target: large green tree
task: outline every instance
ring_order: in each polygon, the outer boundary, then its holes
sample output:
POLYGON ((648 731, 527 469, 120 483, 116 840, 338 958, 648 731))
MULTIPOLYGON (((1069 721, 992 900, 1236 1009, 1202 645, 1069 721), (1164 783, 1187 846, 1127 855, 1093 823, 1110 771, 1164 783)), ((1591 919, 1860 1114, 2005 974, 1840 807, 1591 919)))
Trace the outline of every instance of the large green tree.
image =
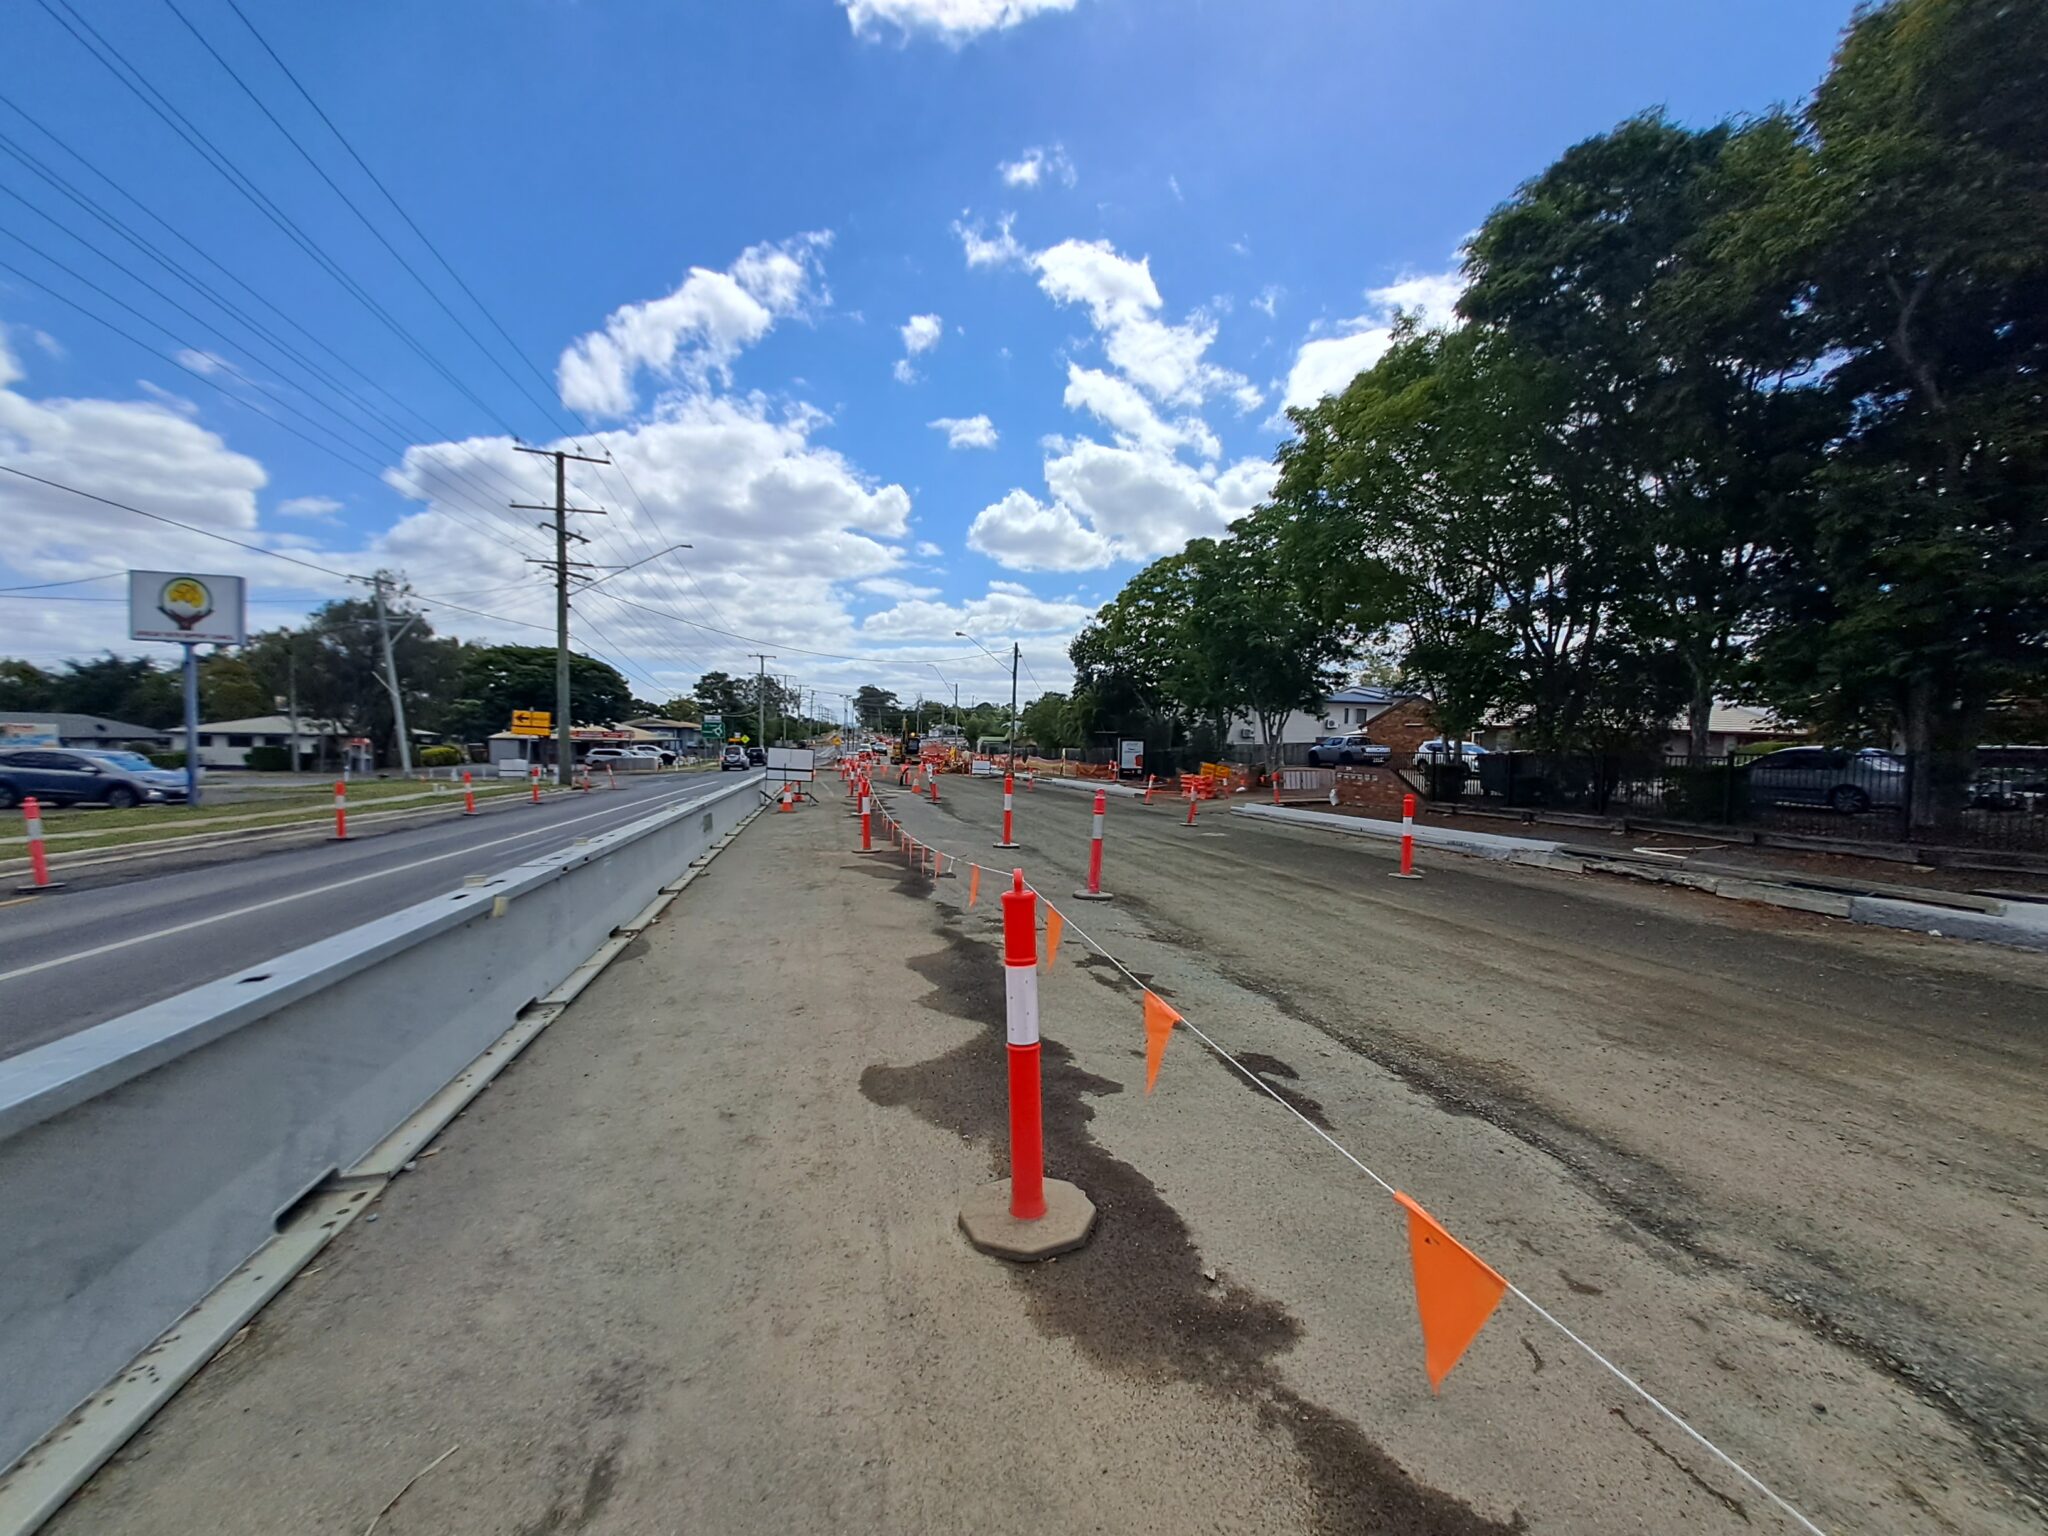
POLYGON ((1783 710, 1843 732, 1895 725, 1916 760, 1911 813, 1916 827, 1950 825, 1966 803, 1973 749, 1991 706, 2006 695, 2039 696, 2048 670, 2048 192, 2048 6, 2000 0, 1900 0, 1858 15, 1805 116, 1801 146, 1748 218, 1732 223, 1728 245, 1770 289, 1797 283, 1797 302, 1827 346, 1840 437, 1816 481, 1816 495, 1779 547, 1759 649, 1761 687, 1783 710))
POLYGON ((1733 686, 1762 595, 1760 578, 1772 534, 1806 487, 1828 424, 1813 391, 1818 334, 1784 278, 1762 286, 1733 271, 1723 248, 1726 228, 1796 153, 1794 126, 1782 116, 1693 130, 1650 113, 1573 147, 1488 218, 1469 246, 1460 310, 1473 325, 1507 336, 1521 362, 1544 379, 1547 421, 1533 425, 1569 447, 1577 496, 1597 501, 1581 511, 1615 555, 1604 574, 1617 619, 1642 641, 1673 654, 1685 670, 1692 752, 1706 753, 1710 705, 1733 686))
MULTIPOLYGON (((556 712, 556 651, 548 646, 505 645, 464 647, 457 680, 458 704, 451 714, 454 729, 468 737, 482 737, 508 728, 513 710, 556 712)), ((579 726, 610 725, 635 713, 630 686, 616 668, 591 656, 570 654, 571 725, 579 726)))

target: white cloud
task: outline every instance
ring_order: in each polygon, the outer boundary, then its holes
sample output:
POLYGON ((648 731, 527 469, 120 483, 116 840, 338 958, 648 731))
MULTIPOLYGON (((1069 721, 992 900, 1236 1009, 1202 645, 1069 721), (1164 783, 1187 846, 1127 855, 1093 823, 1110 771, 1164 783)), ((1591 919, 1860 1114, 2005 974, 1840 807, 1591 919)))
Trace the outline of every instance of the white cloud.
POLYGON ((1169 174, 1167 181, 1168 187, 1176 201, 1185 201, 1185 197, 1176 175, 1169 174))
MULTIPOLYGON (((249 543, 271 543, 259 525, 258 494, 269 478, 259 461, 230 449, 221 437, 174 408, 140 399, 35 398, 17 388, 27 377, 20 362, 0 340, 0 459, 16 469, 249 543)), ((275 583, 284 567, 206 537, 7 474, 0 477, 0 524, 9 535, 0 560, 24 582, 69 579, 133 562, 247 574, 275 583)), ((102 646, 128 648, 118 606, 9 604, 8 652, 41 657, 84 654, 102 646)), ((332 586, 313 572, 304 581, 332 586)), ((305 590, 300 576, 283 577, 305 590)))
POLYGON ((1092 610, 1070 599, 1043 599, 1019 583, 991 581, 984 596, 955 604, 913 598, 869 616, 861 626, 868 635, 912 639, 950 640, 959 631, 1010 636, 1070 634, 1087 621, 1092 610))
POLYGON ((897 358, 892 369, 892 375, 899 384, 907 385, 914 384, 919 376, 908 358, 897 358))
POLYGON ((1262 289, 1259 294, 1252 302, 1252 307, 1264 313, 1270 318, 1276 316, 1279 302, 1286 291, 1278 285, 1269 284, 1262 289))
POLYGON ((1077 0, 839 0, 857 37, 877 36, 884 27, 894 27, 901 36, 924 32, 956 46, 988 32, 1011 28, 1038 15, 1072 10, 1077 0))
POLYGON ((931 428, 945 432, 950 449, 993 449, 998 443, 998 433, 989 416, 980 414, 967 418, 940 418, 927 423, 931 428))
POLYGON ((1068 239, 1031 257, 1042 289, 1057 302, 1085 305, 1110 362, 1137 384, 1167 403, 1197 405, 1209 395, 1224 391, 1235 393, 1251 388, 1243 376, 1204 360, 1217 334, 1215 323, 1199 310, 1181 325, 1169 324, 1156 317, 1164 303, 1150 272, 1149 258, 1133 260, 1118 253, 1109 242, 1068 239))
POLYGON ((821 282, 821 257, 832 241, 829 232, 811 232, 784 242, 751 246, 724 273, 696 266, 673 292, 661 298, 614 309, 601 331, 589 332, 565 349, 558 364, 558 385, 563 402, 576 411, 617 418, 631 414, 637 404, 636 379, 642 370, 704 388, 714 377, 729 383, 731 364, 740 352, 765 336, 779 319, 801 316, 813 305, 830 302, 821 282))
POLYGON ((1014 214, 1004 214, 999 221, 997 234, 993 237, 985 235, 980 221, 966 222, 965 216, 954 221, 952 228, 961 241, 967 265, 971 268, 982 267, 998 267, 1024 261, 1028 254, 1013 232, 1014 214))
POLYGON ((1017 160, 998 164, 998 171, 1006 185, 1019 188, 1035 188, 1049 178, 1071 187, 1076 184, 1077 174, 1063 147, 1057 143, 1049 149, 1035 146, 1027 149, 1017 160))
POLYGON ((1044 464, 1050 500, 1042 502, 1020 487, 981 511, 970 528, 969 545, 1011 569, 1072 571, 1099 568, 1121 560, 1145 560, 1179 550, 1190 538, 1218 535, 1270 494, 1275 470, 1270 460, 1246 459, 1224 468, 1192 467, 1164 452, 1083 441, 1073 444, 1044 464))
POLYGON ((1367 291, 1371 310, 1344 323, 1346 329, 1338 335, 1308 339, 1299 347, 1282 395, 1287 407, 1306 406, 1346 388, 1358 373, 1373 366, 1391 345, 1394 321, 1400 313, 1412 314, 1427 328, 1444 328, 1457 324, 1455 304, 1463 289, 1463 277, 1456 268, 1442 273, 1410 276, 1386 286, 1367 291))
POLYGON ((943 556, 945 552, 942 546, 932 541, 920 541, 915 548, 915 554, 921 558, 935 558, 943 556))
POLYGON ((877 577, 863 580, 855 584, 857 589, 864 593, 897 601, 933 598, 940 594, 940 588, 918 585, 896 577, 877 577))
POLYGON ((226 361, 213 353, 183 347, 174 354, 178 362, 192 371, 209 377, 225 371, 227 367, 226 361))
POLYGON ((913 356, 922 354, 938 344, 943 334, 943 322, 938 314, 921 314, 912 316, 899 330, 907 353, 913 356))
POLYGON ((344 503, 331 497, 313 495, 287 499, 276 506, 277 515, 294 518, 319 519, 329 517, 343 508, 344 503))
MULTIPOLYGON (((1120 444, 1167 453, 1188 447, 1201 456, 1213 458, 1221 453, 1220 442, 1200 417, 1189 413, 1170 423, 1160 416, 1141 391, 1125 380, 1105 372, 1070 364, 1063 402, 1068 409, 1088 412, 1109 427, 1120 444)), ((1058 438, 1054 451, 1063 452, 1067 444, 1058 438)))
POLYGON ((1026 490, 1014 489, 999 501, 983 509, 974 520, 968 533, 968 546, 1010 568, 1020 570, 1079 571, 1109 564, 1114 557, 1110 542, 1086 527, 1067 506, 1042 504, 1026 490))

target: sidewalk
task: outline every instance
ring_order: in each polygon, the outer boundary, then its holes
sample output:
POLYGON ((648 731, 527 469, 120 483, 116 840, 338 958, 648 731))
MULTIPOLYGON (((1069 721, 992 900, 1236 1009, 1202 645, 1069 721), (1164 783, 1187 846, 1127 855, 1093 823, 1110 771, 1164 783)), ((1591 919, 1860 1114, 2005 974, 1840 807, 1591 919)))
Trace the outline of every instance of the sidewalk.
MULTIPOLYGON (((1746 1532, 1788 1528, 1709 1460, 1520 1314, 1499 1314, 1438 1398, 1429 1394, 1397 1211, 1299 1123, 1186 1039, 1175 1038, 1157 1094, 1146 1098, 1136 997, 1072 935, 1044 984, 1048 1171, 1083 1185, 1102 1213, 1090 1246, 1042 1267, 1012 1267, 972 1252, 954 1225, 962 1195, 1003 1168, 1003 998, 993 872, 970 913, 962 879, 926 882, 893 855, 852 856, 858 833, 831 784, 815 806, 761 817, 389 1190, 50 1525, 58 1533, 360 1536, 396 1494, 377 1536, 461 1532, 1312 1532, 1746 1532)), ((1078 918, 1283 1085, 1305 1068, 1304 1112, 1378 1148, 1444 1198, 1443 1216, 1503 1259, 1564 1258, 1575 1294, 1553 1299, 1829 1523, 1870 1496, 1885 1527, 1905 1505, 1867 1480, 1889 1465, 1952 1514, 1967 1500, 1987 1531, 2018 1530, 1933 1412, 1714 1277, 1612 1236, 1613 1213, 1541 1157, 1424 1094, 1150 936, 1122 905, 1078 918), (1490 1189, 1509 1225, 1478 1217, 1490 1189)), ((977 859, 987 838, 927 806, 921 819, 977 859)))

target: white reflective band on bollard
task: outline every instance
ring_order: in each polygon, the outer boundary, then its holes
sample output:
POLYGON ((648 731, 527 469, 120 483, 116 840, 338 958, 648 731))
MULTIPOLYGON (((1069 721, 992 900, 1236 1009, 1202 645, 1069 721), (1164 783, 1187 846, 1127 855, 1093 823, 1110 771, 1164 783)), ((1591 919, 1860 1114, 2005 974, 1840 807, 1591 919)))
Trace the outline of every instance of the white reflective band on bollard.
POLYGON ((1040 1040, 1037 986, 1037 973, 1035 967, 1005 966, 1005 978, 1008 1044, 1015 1046, 1036 1045, 1040 1040))

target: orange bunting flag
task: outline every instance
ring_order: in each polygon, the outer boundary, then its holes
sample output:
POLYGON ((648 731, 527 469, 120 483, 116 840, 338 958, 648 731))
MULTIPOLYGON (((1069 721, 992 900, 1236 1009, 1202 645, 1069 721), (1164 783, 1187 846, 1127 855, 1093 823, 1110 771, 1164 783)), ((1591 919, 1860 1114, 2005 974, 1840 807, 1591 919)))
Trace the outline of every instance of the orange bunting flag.
POLYGON ((1411 1198, 1397 1192, 1394 1197, 1406 1212, 1418 1310, 1424 1337, 1426 1369, 1434 1394, 1486 1323, 1505 1291, 1507 1281, 1454 1238, 1411 1198))
POLYGON ((1064 919, 1061 913, 1048 903, 1046 908, 1045 943, 1043 967, 1049 971, 1055 963, 1064 929, 1064 919))
POLYGON ((1152 1093, 1161 1066, 1168 1039, 1174 1026, 1181 1021, 1182 1016, 1161 998, 1148 989, 1144 994, 1143 1005, 1146 1036, 1146 1094, 1152 1093))
POLYGON ((977 902, 981 873, 981 867, 977 864, 971 864, 970 869, 967 906, 972 909, 977 902))

